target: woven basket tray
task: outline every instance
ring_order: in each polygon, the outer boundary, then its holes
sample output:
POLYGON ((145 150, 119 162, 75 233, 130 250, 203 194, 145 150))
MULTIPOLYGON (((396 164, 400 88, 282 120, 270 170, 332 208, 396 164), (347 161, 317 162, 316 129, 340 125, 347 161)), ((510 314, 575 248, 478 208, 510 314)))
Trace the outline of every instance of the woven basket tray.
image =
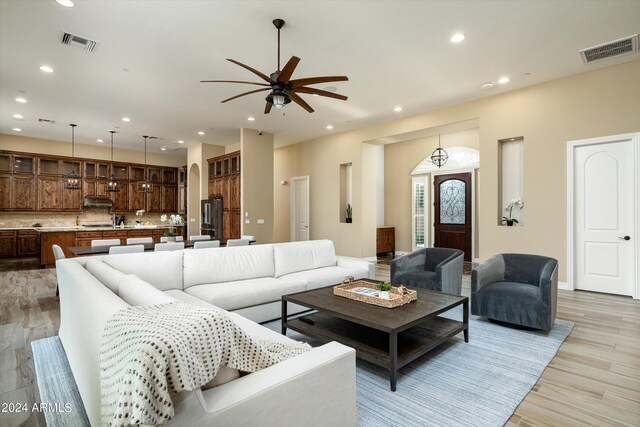
POLYGON ((376 289, 375 284, 368 282, 359 280, 334 286, 333 291, 334 295, 336 295, 362 302, 387 308, 394 308, 408 303, 417 299, 417 292, 414 290, 405 290, 404 295, 398 287, 393 287, 390 293, 390 299, 385 299, 374 296, 365 295, 351 290, 355 288, 363 288, 376 289))

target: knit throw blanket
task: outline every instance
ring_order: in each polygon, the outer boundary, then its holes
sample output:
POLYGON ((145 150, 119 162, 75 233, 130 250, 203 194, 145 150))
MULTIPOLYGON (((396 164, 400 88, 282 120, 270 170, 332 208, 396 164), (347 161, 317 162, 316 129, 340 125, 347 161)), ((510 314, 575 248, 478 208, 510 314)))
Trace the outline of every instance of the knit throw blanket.
POLYGON ((310 350, 310 345, 303 343, 257 342, 231 320, 225 311, 197 307, 192 305, 177 302, 166 304, 130 307, 117 312, 107 323, 104 329, 100 363, 102 398, 102 425, 116 426, 141 425, 160 425, 173 418, 174 410, 170 394, 197 389, 213 379, 221 365, 247 372, 254 372, 310 350))

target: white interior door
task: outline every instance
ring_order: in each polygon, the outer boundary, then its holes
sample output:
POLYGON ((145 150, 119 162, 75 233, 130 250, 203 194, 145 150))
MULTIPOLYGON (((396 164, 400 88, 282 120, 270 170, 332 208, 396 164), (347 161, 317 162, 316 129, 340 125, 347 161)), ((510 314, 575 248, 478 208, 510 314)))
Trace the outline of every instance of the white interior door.
POLYGON ((575 206, 574 210, 575 288, 585 290, 632 296, 634 287, 636 261, 634 228, 636 200, 634 177, 634 140, 630 139, 617 142, 603 142, 597 144, 578 146, 574 150, 574 188, 575 206))
POLYGON ((309 221, 309 176, 297 177, 291 179, 291 222, 292 226, 291 241, 308 241, 310 236, 309 221))

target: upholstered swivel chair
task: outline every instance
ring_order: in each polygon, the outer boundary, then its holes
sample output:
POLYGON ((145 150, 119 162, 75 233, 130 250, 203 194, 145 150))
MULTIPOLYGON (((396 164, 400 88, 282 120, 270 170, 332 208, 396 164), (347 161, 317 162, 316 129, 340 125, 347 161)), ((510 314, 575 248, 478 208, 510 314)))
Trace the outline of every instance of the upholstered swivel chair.
POLYGON ((464 252, 456 249, 444 248, 423 248, 395 259, 391 261, 391 283, 395 285, 400 284, 411 287, 428 289, 450 294, 461 295, 461 288, 464 252))
POLYGON ((549 331, 553 325, 556 316, 558 277, 557 279, 558 263, 555 259, 543 256, 523 254, 499 254, 492 257, 472 271, 471 288, 471 313, 476 315, 503 322, 549 331))

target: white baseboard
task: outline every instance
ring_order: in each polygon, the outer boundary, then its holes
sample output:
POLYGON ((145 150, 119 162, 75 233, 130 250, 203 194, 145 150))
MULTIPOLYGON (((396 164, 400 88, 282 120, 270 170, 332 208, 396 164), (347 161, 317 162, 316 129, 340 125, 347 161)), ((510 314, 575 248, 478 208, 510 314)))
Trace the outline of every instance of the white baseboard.
POLYGON ((357 259, 359 259, 363 261, 370 262, 377 262, 377 257, 373 256, 375 257, 354 258, 357 259))
POLYGON ((406 255, 408 254, 412 252, 400 251, 395 251, 395 256, 401 256, 406 255))
POLYGON ((571 290, 568 283, 566 282, 560 282, 559 280, 558 285, 558 289, 561 290, 571 290))

